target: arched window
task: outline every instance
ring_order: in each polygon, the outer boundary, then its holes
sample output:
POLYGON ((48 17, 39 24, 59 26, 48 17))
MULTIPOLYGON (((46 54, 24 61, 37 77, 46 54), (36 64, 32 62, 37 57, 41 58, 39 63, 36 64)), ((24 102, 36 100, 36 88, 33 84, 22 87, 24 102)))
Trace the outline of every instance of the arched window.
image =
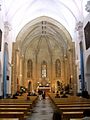
POLYGON ((41 65, 41 76, 42 78, 46 78, 47 76, 47 65, 46 61, 43 61, 41 65))
POLYGON ((61 64, 59 59, 57 59, 55 63, 55 67, 56 77, 61 77, 61 64))
POLYGON ((28 78, 32 78, 32 71, 33 67, 32 69, 33 65, 32 60, 30 58, 27 62, 27 76, 28 78))

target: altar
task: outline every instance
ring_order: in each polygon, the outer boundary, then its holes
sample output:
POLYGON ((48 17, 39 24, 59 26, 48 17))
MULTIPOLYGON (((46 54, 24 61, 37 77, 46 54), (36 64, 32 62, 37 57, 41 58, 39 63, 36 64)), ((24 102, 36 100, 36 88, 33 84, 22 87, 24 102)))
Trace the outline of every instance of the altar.
POLYGON ((45 86, 46 87, 40 86, 39 86, 38 90, 45 91, 46 94, 50 92, 51 91, 51 87, 45 86))

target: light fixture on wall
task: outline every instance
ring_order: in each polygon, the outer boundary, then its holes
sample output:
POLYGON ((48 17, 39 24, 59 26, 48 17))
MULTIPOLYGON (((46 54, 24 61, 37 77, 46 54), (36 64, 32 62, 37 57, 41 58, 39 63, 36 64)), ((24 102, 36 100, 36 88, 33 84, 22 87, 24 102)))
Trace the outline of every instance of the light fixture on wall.
POLYGON ((67 55, 64 55, 65 60, 67 60, 67 55))
POLYGON ((20 74, 20 77, 22 77, 22 74, 20 74))
POLYGON ((71 80, 73 77, 73 75, 71 75, 71 80))

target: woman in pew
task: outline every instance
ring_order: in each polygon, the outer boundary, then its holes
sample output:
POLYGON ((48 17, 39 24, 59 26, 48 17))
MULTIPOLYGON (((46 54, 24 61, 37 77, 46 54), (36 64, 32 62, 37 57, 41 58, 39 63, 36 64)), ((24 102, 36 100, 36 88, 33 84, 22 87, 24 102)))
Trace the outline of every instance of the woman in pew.
POLYGON ((56 92, 55 98, 60 98, 59 92, 57 90, 57 94, 56 92))
POLYGON ((62 112, 59 110, 55 110, 53 114, 53 119, 51 120, 62 120, 62 112))
POLYGON ((83 112, 84 118, 83 116, 82 120, 90 120, 90 110, 88 109, 83 112))

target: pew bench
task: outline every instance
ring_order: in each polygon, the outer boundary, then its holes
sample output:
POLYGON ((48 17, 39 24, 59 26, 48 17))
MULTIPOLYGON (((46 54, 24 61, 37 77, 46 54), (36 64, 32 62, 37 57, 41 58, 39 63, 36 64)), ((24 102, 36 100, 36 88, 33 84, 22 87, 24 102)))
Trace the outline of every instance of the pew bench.
POLYGON ((0 118, 0 120, 20 120, 17 118, 0 118))
POLYGON ((78 118, 83 118, 84 116, 83 117, 83 112, 81 111, 77 111, 79 112, 63 112, 63 120, 70 120, 72 118, 76 119, 75 118, 77 119, 78 118))
POLYGON ((25 120, 24 117, 24 112, 0 112, 0 118, 18 118, 20 120, 25 120))
POLYGON ((0 108, 0 112, 24 112, 25 116, 27 114, 28 110, 28 108, 0 108))
POLYGON ((69 120, 82 120, 82 118, 72 118, 69 120))
POLYGON ((16 105, 12 104, 13 105, 6 104, 8 105, 4 104, 2 105, 1 103, 0 108, 4 107, 2 108, 30 108, 30 105, 18 105, 20 104, 16 105))
POLYGON ((18 107, 21 106, 25 106, 23 107, 28 106, 28 108, 32 109, 33 108, 32 103, 26 103, 28 102, 24 103, 20 103, 16 102, 18 103, 0 103, 0 107, 3 106, 14 106, 12 107, 16 106, 18 107))
POLYGON ((60 108, 61 107, 90 107, 90 104, 57 104, 59 105, 55 105, 60 108))
POLYGON ((4 111, 2 112, 6 111, 11 112, 9 111, 17 112, 21 112, 19 111, 24 112, 26 113, 24 114, 28 114, 29 112, 29 115, 32 111, 32 107, 31 109, 30 105, 0 105, 0 111, 4 111))
POLYGON ((14 110, 14 108, 18 110, 21 109, 25 108, 26 110, 27 108, 27 112, 28 111, 32 110, 30 106, 31 105, 6 105, 2 104, 4 105, 0 105, 0 109, 3 109, 1 108, 5 109, 5 108, 9 110, 13 108, 14 110))
POLYGON ((90 110, 90 107, 60 107, 59 109, 63 112, 73 112, 80 111, 84 112, 86 110, 90 110))

